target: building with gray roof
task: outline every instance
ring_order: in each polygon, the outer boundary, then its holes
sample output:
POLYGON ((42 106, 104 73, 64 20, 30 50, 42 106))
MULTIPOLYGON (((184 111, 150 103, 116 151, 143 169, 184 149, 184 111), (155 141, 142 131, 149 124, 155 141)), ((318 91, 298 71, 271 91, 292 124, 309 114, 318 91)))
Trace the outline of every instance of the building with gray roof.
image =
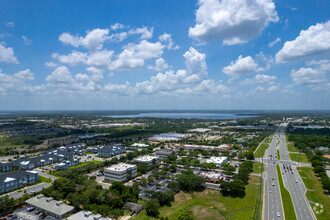
POLYGON ((38 173, 34 171, 27 171, 20 170, 8 173, 0 174, 0 194, 1 194, 12 191, 21 187, 29 185, 38 182, 38 173))
POLYGON ((63 219, 68 213, 72 213, 74 211, 74 207, 66 204, 61 201, 54 200, 52 197, 47 197, 42 194, 40 194, 36 196, 27 200, 26 203, 28 206, 33 207, 37 210, 38 210, 58 219, 63 219))

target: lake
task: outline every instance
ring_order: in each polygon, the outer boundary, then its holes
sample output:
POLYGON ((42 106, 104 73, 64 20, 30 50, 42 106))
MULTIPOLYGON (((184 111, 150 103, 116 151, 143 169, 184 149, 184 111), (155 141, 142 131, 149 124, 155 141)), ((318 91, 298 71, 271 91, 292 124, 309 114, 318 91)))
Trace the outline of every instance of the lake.
POLYGON ((151 113, 140 113, 136 114, 116 115, 107 115, 103 117, 122 118, 141 118, 145 117, 156 118, 173 118, 177 119, 181 118, 190 119, 233 119, 244 118, 255 117, 259 116, 258 114, 250 113, 198 113, 183 113, 185 112, 179 113, 170 113, 160 112, 158 113, 155 112, 151 113))

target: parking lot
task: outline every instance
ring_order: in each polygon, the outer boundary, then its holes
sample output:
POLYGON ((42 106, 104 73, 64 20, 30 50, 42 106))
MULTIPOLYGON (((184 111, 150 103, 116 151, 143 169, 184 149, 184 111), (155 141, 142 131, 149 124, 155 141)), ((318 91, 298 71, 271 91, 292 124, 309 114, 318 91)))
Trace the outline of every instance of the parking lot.
POLYGON ((17 216, 17 219, 34 220, 38 220, 40 215, 41 215, 41 213, 37 214, 35 214, 36 212, 36 210, 30 211, 30 212, 26 209, 29 207, 24 207, 22 208, 17 209, 14 211, 14 215, 17 216))

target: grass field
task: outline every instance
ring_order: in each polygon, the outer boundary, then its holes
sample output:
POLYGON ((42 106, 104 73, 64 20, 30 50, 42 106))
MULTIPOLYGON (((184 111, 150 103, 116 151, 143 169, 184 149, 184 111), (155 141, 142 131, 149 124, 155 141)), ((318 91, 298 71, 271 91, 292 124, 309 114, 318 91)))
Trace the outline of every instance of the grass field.
POLYGON ((277 151, 277 157, 279 161, 280 159, 280 153, 278 149, 277 151))
POLYGON ((309 162, 305 154, 301 153, 290 153, 290 157, 292 161, 300 162, 305 163, 309 163, 309 162))
MULTIPOLYGON (((253 173, 261 173, 261 163, 259 162, 254 162, 253 165, 253 173)), ((265 166, 263 166, 263 170, 265 171, 265 166)))
POLYGON ((329 196, 325 194, 323 189, 321 183, 315 175, 313 169, 308 167, 299 167, 297 169, 307 189, 306 195, 308 200, 314 202, 310 202, 313 209, 315 208, 318 213, 314 211, 314 212, 319 220, 324 220, 329 219, 330 213, 330 200, 329 196), (317 206, 313 203, 315 202, 321 204, 323 207, 323 212, 320 210, 322 210, 321 206, 317 206))
POLYGON ((269 147, 269 144, 264 144, 263 142, 263 144, 259 146, 257 150, 255 152, 254 157, 256 158, 260 158, 264 156, 265 152, 269 147))
POLYGON ((293 142, 289 141, 287 141, 287 147, 289 152, 299 152, 299 150, 295 147, 293 142))
POLYGON ((295 213, 293 203, 291 199, 290 193, 288 191, 284 186, 280 169, 279 165, 276 165, 278 177, 279 179, 280 188, 282 200, 283 205, 284 209, 285 218, 288 219, 297 219, 295 213))
MULTIPOLYGON (((196 192, 192 194, 181 192, 175 195, 175 201, 171 203, 171 207, 165 206, 160 209, 160 217, 166 217, 166 216, 170 219, 178 219, 177 216, 181 209, 190 209, 193 213, 194 219, 204 219, 208 220, 219 219, 240 219, 244 220, 249 219, 253 219, 255 211, 255 207, 256 201, 259 197, 259 177, 251 176, 249 183, 246 187, 246 196, 243 198, 239 198, 223 197, 219 191, 207 189, 202 192, 196 192)), ((142 211, 138 216, 139 220, 150 219, 156 219, 147 216, 142 211)), ((135 216, 130 219, 136 220, 137 217, 135 216)))

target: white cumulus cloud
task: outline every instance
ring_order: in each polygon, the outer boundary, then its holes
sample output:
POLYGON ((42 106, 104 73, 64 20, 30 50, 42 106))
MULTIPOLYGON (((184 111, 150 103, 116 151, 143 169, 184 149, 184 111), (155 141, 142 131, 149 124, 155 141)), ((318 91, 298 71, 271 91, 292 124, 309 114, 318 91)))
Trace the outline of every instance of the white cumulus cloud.
POLYGON ((297 60, 302 59, 316 55, 324 54, 330 52, 330 20, 325 23, 319 23, 315 25, 310 26, 307 30, 302 30, 299 35, 295 40, 285 42, 283 47, 276 55, 276 63, 283 63, 297 60))
POLYGON ((159 58, 155 60, 155 65, 153 66, 149 65, 148 68, 148 69, 157 71, 161 71, 167 69, 168 67, 168 65, 166 61, 162 58, 159 58))
POLYGON ((189 36, 192 38, 202 42, 213 40, 223 40, 223 44, 230 45, 244 43, 257 36, 268 26, 270 22, 277 22, 279 18, 275 9, 275 3, 271 0, 221 0, 223 1, 215 0, 199 0, 198 4, 199 6, 196 12, 196 25, 189 28, 189 36))
POLYGON ((7 45, 3 42, 0 42, 0 63, 3 62, 10 63, 14 63, 18 64, 19 63, 16 56, 14 54, 14 50, 10 47, 6 48, 5 45, 7 45))

